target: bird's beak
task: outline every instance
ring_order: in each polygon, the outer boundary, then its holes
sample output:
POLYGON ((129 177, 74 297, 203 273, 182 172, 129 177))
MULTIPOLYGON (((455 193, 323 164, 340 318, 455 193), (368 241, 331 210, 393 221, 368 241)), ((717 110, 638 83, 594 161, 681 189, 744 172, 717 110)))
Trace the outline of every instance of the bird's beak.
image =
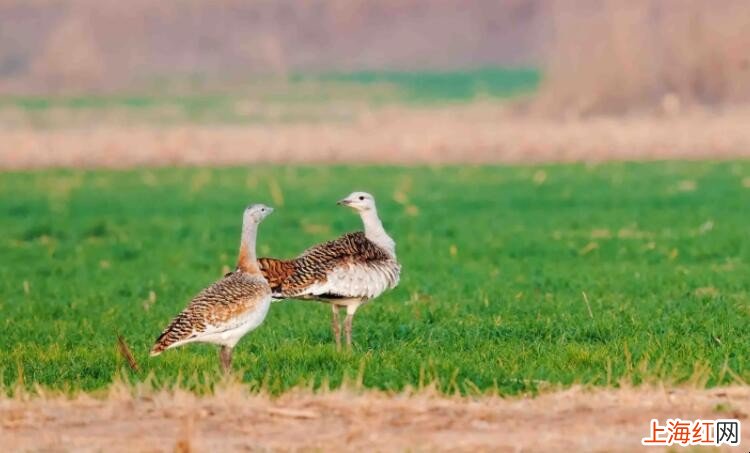
POLYGON ((337 202, 337 204, 343 206, 347 206, 352 203, 347 199, 342 199, 337 202))

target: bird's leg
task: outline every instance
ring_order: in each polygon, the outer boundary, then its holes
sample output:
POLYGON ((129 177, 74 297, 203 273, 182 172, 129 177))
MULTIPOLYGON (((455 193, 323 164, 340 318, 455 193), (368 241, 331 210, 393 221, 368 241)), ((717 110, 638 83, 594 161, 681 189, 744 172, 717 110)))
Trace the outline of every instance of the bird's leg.
POLYGON ((353 315, 348 313, 344 322, 344 326, 345 332, 347 349, 351 351, 352 345, 351 347, 352 341, 352 325, 353 315))
POLYGON ((224 373, 229 373, 231 370, 232 354, 233 348, 225 345, 221 347, 219 355, 220 355, 220 359, 222 367, 224 373))
POLYGON ((332 321, 331 323, 332 331, 336 344, 336 349, 339 350, 341 349, 341 334, 339 318, 339 306, 331 303, 332 311, 332 321))
POLYGON ((353 317, 359 305, 356 303, 347 305, 347 315, 344 322, 344 326, 346 338, 347 349, 351 351, 352 345, 352 325, 353 317))

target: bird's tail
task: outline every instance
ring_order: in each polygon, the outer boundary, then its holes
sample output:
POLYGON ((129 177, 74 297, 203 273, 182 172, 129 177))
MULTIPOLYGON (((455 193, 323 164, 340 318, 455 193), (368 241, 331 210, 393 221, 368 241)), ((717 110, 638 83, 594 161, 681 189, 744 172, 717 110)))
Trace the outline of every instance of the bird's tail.
POLYGON ((262 273, 271 288, 275 298, 282 298, 284 287, 284 283, 290 276, 294 274, 295 269, 293 260, 283 260, 272 258, 268 258, 264 257, 257 260, 262 273))
POLYGON ((159 355, 168 347, 158 342, 151 348, 149 355, 152 357, 154 357, 159 355))
POLYGON ((192 326, 185 312, 179 314, 160 335, 157 339, 149 354, 152 357, 157 356, 165 350, 177 345, 178 342, 183 342, 192 330, 192 326))
POLYGON ((149 354, 152 358, 159 355, 170 346, 169 342, 165 340, 163 333, 157 340, 151 349, 149 354))

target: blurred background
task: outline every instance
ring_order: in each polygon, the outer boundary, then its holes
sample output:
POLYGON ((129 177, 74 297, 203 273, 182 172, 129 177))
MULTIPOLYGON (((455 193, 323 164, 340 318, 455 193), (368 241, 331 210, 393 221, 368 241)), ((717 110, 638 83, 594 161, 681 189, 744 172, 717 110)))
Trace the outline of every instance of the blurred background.
POLYGON ((58 166, 220 165, 259 162, 382 162, 387 163, 552 161, 747 156, 750 149, 748 131, 750 88, 750 3, 740 0, 402 0, 131 0, 0 0, 0 168, 13 169, 58 166))

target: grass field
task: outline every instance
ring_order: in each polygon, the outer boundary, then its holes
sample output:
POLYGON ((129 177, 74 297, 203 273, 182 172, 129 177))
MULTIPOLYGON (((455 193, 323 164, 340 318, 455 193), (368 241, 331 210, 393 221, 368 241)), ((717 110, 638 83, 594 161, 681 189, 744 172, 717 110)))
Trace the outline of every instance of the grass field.
POLYGON ((201 289, 234 264, 242 210, 247 203, 261 201, 278 208, 259 228, 259 253, 289 257, 311 244, 360 227, 357 216, 333 203, 355 188, 374 192, 385 224, 396 240, 403 271, 400 287, 361 309, 355 320, 355 350, 337 354, 330 338, 328 306, 313 303, 287 302, 273 305, 265 323, 236 347, 235 366, 244 380, 278 393, 296 385, 339 385, 344 378, 360 379, 365 387, 396 389, 434 382, 445 392, 473 393, 494 390, 510 394, 575 383, 606 385, 627 381, 693 382, 710 386, 750 380, 750 345, 746 340, 750 301, 750 213, 750 162, 675 163, 489 167, 279 167, 141 170, 122 172, 46 171, 0 175, 0 212, 4 220, 0 245, 0 367, 3 382, 8 388, 19 382, 66 390, 103 388, 121 374, 136 382, 153 373, 158 385, 176 382, 201 391, 219 378, 216 351, 212 346, 190 345, 149 360, 147 350, 166 323, 201 289), (116 351, 116 333, 127 338, 142 371, 129 371, 116 351))

